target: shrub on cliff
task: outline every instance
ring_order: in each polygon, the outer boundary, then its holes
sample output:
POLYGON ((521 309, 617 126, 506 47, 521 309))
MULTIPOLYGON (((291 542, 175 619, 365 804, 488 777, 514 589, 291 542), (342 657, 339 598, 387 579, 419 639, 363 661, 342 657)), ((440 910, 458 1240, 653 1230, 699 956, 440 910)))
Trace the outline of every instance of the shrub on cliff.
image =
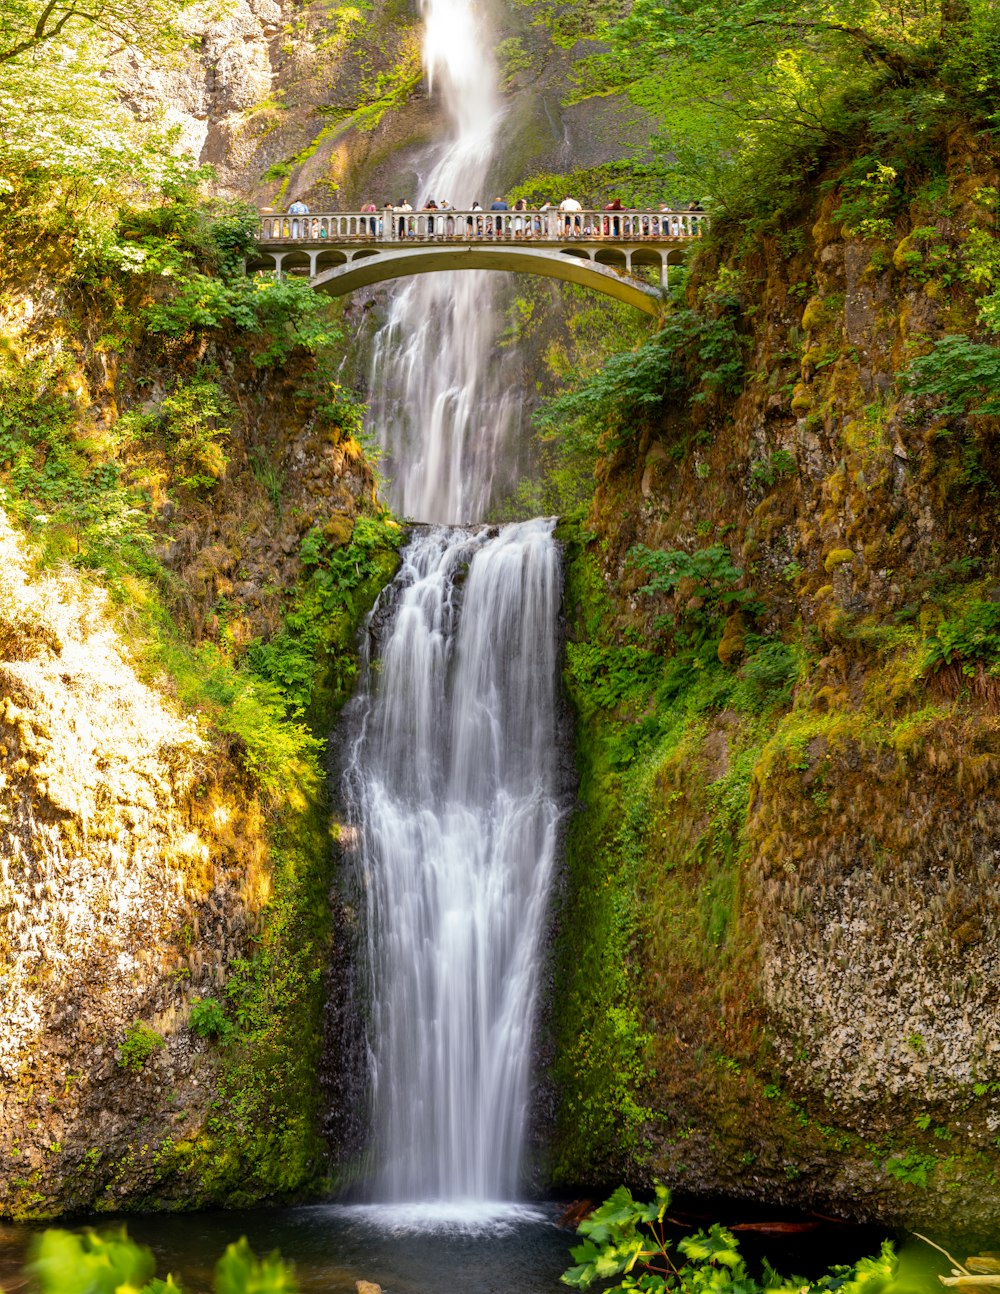
POLYGON ((638 591, 648 597, 658 597, 667 600, 669 610, 654 619, 654 629, 682 646, 697 646, 709 638, 720 634, 724 618, 739 613, 751 618, 763 611, 763 604, 752 590, 742 587, 743 571, 734 564, 728 550, 717 544, 689 553, 680 550, 656 551, 639 544, 629 550, 628 559, 632 566, 650 576, 638 591))
POLYGON ((118 1050, 117 1063, 119 1067, 137 1073, 141 1071, 155 1052, 165 1047, 165 1040, 158 1032, 141 1022, 137 1021, 127 1029, 123 1041, 118 1050))

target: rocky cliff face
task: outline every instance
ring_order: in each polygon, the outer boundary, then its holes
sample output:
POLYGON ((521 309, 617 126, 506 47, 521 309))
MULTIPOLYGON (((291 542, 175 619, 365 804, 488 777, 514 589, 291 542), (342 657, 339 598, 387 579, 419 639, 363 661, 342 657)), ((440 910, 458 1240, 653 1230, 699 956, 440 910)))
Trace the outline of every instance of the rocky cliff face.
POLYGON ((193 717, 183 715, 161 690, 140 678, 132 653, 113 624, 106 594, 70 575, 34 574, 23 547, 3 518, 0 522, 0 777, 3 978, 0 982, 0 1163, 0 1210, 6 1213, 114 1202, 141 1188, 164 1141, 190 1137, 204 1124, 217 1075, 214 1048, 186 1027, 193 999, 219 993, 230 960, 247 954, 268 889, 267 852, 261 804, 248 796, 231 769, 219 765, 193 717))
POLYGON ((372 470, 348 431, 316 407, 325 388, 309 352, 290 346, 280 369, 253 363, 253 335, 219 332, 166 339, 143 332, 144 288, 80 293, 71 268, 45 283, 26 271, 3 299, 3 500, 19 526, 0 525, 0 1019, 0 1214, 31 1217, 78 1209, 248 1201, 316 1186, 326 1170, 319 1091, 323 981, 332 946, 330 843, 318 742, 300 717, 308 702, 321 739, 354 668, 354 627, 394 567, 395 551, 378 536, 357 552, 311 647, 296 655, 299 719, 290 721, 280 686, 237 665, 248 645, 280 636, 307 583, 301 544, 309 532, 325 554, 348 552, 357 524, 379 528, 372 470), (181 439, 168 432, 169 410, 183 407, 181 439), (107 330, 117 325, 132 339, 106 350, 107 330))
MULTIPOLYGON (((618 1126, 642 1131, 610 1140, 595 1170, 660 1175, 681 1188, 730 1193, 865 1217, 989 1234, 997 1216, 998 1030, 998 725, 992 676, 968 640, 945 667, 934 646, 995 601, 1000 564, 993 423, 950 419, 906 389, 899 372, 942 332, 975 331, 975 300, 956 273, 969 232, 983 222, 982 194, 997 185, 997 158, 983 137, 961 127, 940 143, 947 183, 913 188, 905 214, 876 240, 851 234, 841 170, 830 170, 823 199, 803 206, 793 221, 721 260, 697 260, 689 299, 710 288, 737 294, 748 378, 738 398, 709 392, 651 422, 603 461, 587 547, 610 602, 596 619, 586 560, 573 579, 578 642, 649 670, 641 645, 663 637, 661 614, 695 624, 715 577, 682 581, 672 597, 639 592, 649 578, 628 555, 633 545, 691 554, 720 545, 765 609, 730 616, 716 654, 655 688, 629 690, 598 670, 602 707, 584 728, 587 810, 571 860, 575 882, 622 885, 632 916, 602 946, 632 949, 617 1005, 638 1004, 608 1046, 632 1078, 638 1109, 616 1095, 618 1126), (767 700, 776 664, 791 700, 767 700)), ((563 1145, 577 1135, 590 1060, 570 1041, 564 1075, 563 1145)), ((578 694, 595 706, 591 657, 571 657, 578 694)), ((594 996, 566 970, 566 998, 586 1016, 594 996)))
MULTIPOLYGON (((315 210, 353 210, 365 202, 414 196, 429 145, 440 140, 446 127, 435 99, 428 94, 421 67, 422 27, 417 9, 396 0, 380 0, 366 9, 319 3, 302 8, 288 0, 236 0, 221 18, 209 20, 195 9, 189 20, 193 52, 162 68, 133 60, 119 69, 124 97, 141 118, 159 118, 178 131, 178 148, 215 167, 221 192, 282 209, 294 197, 305 197, 315 210)), ((521 182, 534 173, 600 165, 646 142, 644 114, 616 99, 563 105, 571 54, 556 47, 516 6, 497 4, 493 13, 509 124, 493 180, 501 189, 521 182)))

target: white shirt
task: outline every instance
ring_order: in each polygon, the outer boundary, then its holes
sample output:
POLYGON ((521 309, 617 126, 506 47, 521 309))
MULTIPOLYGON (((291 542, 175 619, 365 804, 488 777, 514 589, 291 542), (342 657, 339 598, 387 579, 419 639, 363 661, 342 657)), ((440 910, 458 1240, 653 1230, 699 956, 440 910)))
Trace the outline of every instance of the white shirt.
POLYGON ((583 209, 580 203, 576 200, 572 198, 566 198, 559 204, 559 209, 563 211, 572 211, 570 212, 580 211, 583 209))

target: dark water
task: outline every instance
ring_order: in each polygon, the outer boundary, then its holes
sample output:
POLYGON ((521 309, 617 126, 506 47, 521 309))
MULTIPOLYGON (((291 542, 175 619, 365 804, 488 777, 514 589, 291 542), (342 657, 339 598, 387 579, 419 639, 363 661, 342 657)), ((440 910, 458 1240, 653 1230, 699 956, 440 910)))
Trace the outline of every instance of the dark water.
MULTIPOLYGON (((563 1289, 558 1277, 572 1262, 568 1249, 576 1242, 573 1232, 557 1225, 565 1205, 553 1204, 509 1208, 504 1214, 478 1205, 458 1220, 451 1205, 448 1218, 436 1218, 431 1206, 348 1206, 321 1204, 294 1208, 130 1216, 126 1221, 130 1236, 154 1249, 160 1277, 170 1271, 191 1294, 210 1289, 214 1265, 227 1244, 244 1234, 258 1255, 277 1249, 294 1264, 302 1291, 354 1294, 357 1279, 376 1281, 389 1294, 554 1294, 563 1289)), ((774 1238, 746 1232, 740 1235, 741 1249, 753 1264, 765 1256, 781 1271, 815 1277, 833 1263, 849 1263, 866 1254, 878 1252, 884 1234, 870 1228, 825 1226, 798 1236, 774 1238)), ((901 1240, 903 1260, 895 1294, 927 1294, 938 1286, 939 1257, 915 1240, 901 1240)), ((29 1227, 0 1225, 0 1287, 13 1294, 23 1287, 22 1266, 34 1231, 29 1227)), ((105 1216, 94 1223, 100 1228, 113 1223, 105 1216)), ((723 1219, 728 1224, 740 1221, 736 1213, 723 1219)))
MULTIPOLYGON (((188 1291, 210 1290, 214 1265, 227 1244, 244 1234, 258 1255, 277 1249, 294 1264, 302 1290, 354 1294, 356 1279, 366 1279, 380 1284, 386 1294, 441 1294, 442 1290, 472 1294, 551 1294, 560 1287, 558 1276, 570 1263, 568 1248, 573 1235, 555 1225, 562 1206, 520 1208, 505 1219, 474 1212, 462 1221, 436 1224, 425 1208, 418 1217, 390 1206, 352 1207, 322 1204, 298 1208, 135 1216, 125 1219, 131 1237, 151 1247, 157 1257, 157 1275, 171 1271, 188 1291)), ((0 1225, 0 1287, 13 1294, 32 1234, 28 1228, 0 1225)), ((105 1227, 110 1220, 102 1218, 95 1225, 105 1227)))

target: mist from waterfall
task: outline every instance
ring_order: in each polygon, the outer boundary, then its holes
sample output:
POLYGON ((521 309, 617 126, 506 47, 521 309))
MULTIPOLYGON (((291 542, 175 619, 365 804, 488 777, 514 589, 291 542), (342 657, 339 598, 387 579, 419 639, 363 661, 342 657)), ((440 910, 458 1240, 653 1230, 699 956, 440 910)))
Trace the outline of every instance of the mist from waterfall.
POLYGON ((379 661, 354 705, 356 727, 344 784, 365 891, 370 985, 369 1052, 376 1199, 476 1203, 516 1198, 526 1125, 532 1036, 546 906, 557 839, 556 689, 561 571, 550 519, 472 531, 438 527, 418 533, 406 549, 391 594, 392 616, 379 661))
MULTIPOLYGON (((389 502, 400 515, 424 522, 463 523, 484 518, 494 497, 510 488, 515 432, 520 420, 521 395, 511 373, 512 358, 498 348, 497 276, 485 270, 417 275, 395 293, 386 322, 375 337, 370 378, 370 424, 382 450, 389 502)), ((488 208, 492 197, 486 187, 503 117, 488 27, 476 0, 422 0, 425 21, 424 66, 432 92, 441 94, 450 126, 450 136, 435 148, 431 166, 412 199, 418 209, 429 198, 468 209, 476 199, 488 208)))

